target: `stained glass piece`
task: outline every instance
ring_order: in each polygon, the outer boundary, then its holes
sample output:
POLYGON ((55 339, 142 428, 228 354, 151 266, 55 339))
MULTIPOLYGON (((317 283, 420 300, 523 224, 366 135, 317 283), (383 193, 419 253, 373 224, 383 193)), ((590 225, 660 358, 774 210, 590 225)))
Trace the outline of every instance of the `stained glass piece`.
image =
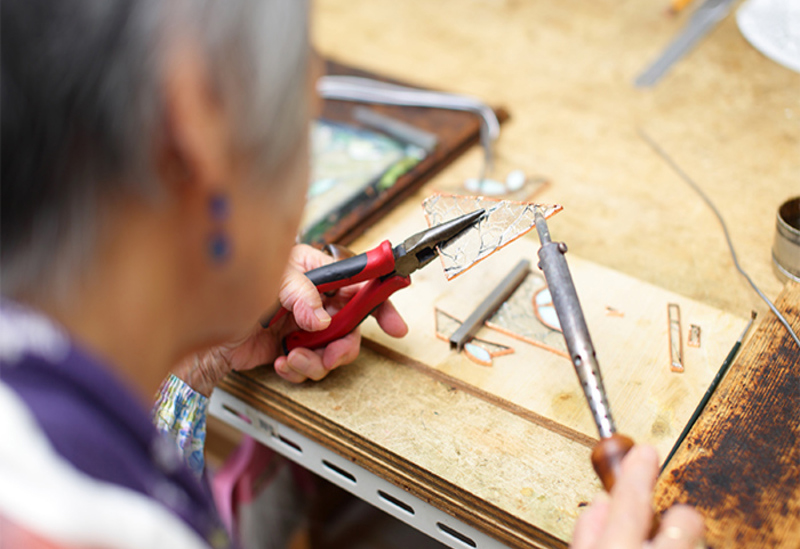
POLYGON ((483 339, 473 338, 470 343, 481 347, 488 351, 492 357, 497 357, 513 353, 514 349, 505 345, 488 341, 483 339))
POLYGON ((537 317, 543 324, 554 330, 561 331, 560 323, 555 310, 550 292, 548 288, 544 288, 536 292, 533 302, 534 310, 537 317))
POLYGON ((464 344, 463 351, 465 355, 476 363, 486 366, 490 366, 492 363, 492 357, 489 351, 478 345, 470 342, 464 344))
MULTIPOLYGON (((469 269, 473 265, 530 231, 534 226, 534 203, 494 199, 483 197, 436 194, 429 197, 422 203, 429 226, 436 225, 479 209, 486 209, 487 215, 472 227, 439 249, 446 278, 450 280, 469 269)), ((547 219, 562 209, 561 205, 539 205, 544 211, 547 219)))
POLYGON ((533 299, 537 291, 545 287, 546 283, 542 275, 532 271, 509 298, 486 323, 488 327, 530 344, 547 349, 563 356, 569 357, 563 335, 559 332, 545 325, 537 317, 534 310, 533 299))
POLYGON ((325 120, 318 120, 313 123, 311 131, 311 179, 300 232, 304 234, 318 224, 324 223, 327 218, 357 198, 378 180, 390 175, 402 175, 426 155, 417 147, 408 145, 377 132, 325 120))
POLYGON ((435 323, 436 335, 441 339, 448 340, 463 323, 450 315, 439 309, 435 309, 435 323))

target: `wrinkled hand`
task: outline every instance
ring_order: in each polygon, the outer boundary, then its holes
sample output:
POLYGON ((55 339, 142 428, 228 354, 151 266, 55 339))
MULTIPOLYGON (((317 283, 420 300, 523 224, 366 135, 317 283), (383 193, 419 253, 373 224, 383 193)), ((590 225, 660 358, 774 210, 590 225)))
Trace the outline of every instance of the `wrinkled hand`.
MULTIPOLYGON (((247 336, 233 343, 216 347, 187 358, 175 369, 175 374, 200 393, 209 395, 217 383, 232 370, 245 370, 273 362, 277 373, 286 380, 297 383, 310 379, 321 380, 333 369, 353 361, 359 354, 361 334, 356 330, 322 348, 313 350, 302 348, 293 349, 287 356, 282 356, 281 340, 294 330, 317 331, 324 329, 331 323, 331 316, 340 310, 362 285, 355 285, 340 289, 333 297, 321 296, 314 285, 303 273, 334 261, 330 257, 307 245, 298 245, 293 249, 279 292, 280 305, 292 313, 265 329, 258 323, 247 336)), ((407 326, 391 303, 387 301, 374 311, 373 315, 386 333, 394 337, 403 337, 407 332, 407 326)))
POLYGON ((704 527, 701 516, 692 508, 684 505, 676 505, 665 514, 656 537, 651 541, 647 541, 653 517, 652 494, 658 473, 658 458, 654 448, 647 446, 635 446, 624 459, 621 466, 621 473, 612 490, 611 497, 602 492, 579 518, 575 528, 572 545, 573 549, 636 548, 647 547, 692 549, 702 545, 704 527))

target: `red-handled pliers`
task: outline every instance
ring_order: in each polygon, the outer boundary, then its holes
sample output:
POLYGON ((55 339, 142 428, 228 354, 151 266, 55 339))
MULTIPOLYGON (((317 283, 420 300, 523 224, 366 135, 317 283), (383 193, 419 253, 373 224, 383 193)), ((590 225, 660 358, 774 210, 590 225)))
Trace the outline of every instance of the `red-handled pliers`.
MULTIPOLYGON (((480 209, 415 234, 393 248, 388 240, 368 252, 332 263, 305 273, 321 293, 327 292, 358 283, 368 281, 339 312, 333 315, 331 324, 323 330, 315 332, 295 331, 284 337, 283 346, 286 353, 297 347, 318 348, 343 337, 355 329, 359 324, 396 291, 409 285, 411 273, 429 264, 439 254, 439 246, 454 238, 480 220, 485 215, 485 210, 480 209)), ((282 317, 285 311, 281 311, 273 319, 271 323, 282 317)))

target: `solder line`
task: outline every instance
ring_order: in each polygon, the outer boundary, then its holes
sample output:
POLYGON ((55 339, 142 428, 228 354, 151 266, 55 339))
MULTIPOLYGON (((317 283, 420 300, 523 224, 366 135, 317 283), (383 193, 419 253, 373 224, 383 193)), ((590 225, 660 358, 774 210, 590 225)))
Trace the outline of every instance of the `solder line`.
POLYGON ((744 270, 739 263, 727 226, 721 214, 715 205, 700 187, 643 129, 639 128, 638 133, 663 160, 698 194, 714 213, 722 227, 735 267, 747 281, 760 298, 765 302, 783 325, 794 340, 796 344, 800 347, 800 339, 784 316, 775 306, 772 302, 758 287, 751 278, 744 270))

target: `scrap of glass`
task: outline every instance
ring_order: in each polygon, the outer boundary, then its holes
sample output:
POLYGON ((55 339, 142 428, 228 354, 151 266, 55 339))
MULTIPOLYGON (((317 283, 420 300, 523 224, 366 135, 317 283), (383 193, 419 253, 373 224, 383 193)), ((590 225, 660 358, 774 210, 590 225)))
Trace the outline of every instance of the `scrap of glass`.
POLYGON ((481 365, 488 366, 492 366, 492 358, 490 353, 486 349, 471 342, 468 342, 464 344, 463 353, 471 360, 481 365))
POLYGON ((435 309, 435 328, 437 337, 448 342, 450 338, 463 323, 440 309, 435 309))
POLYGON ((701 345, 701 327, 695 324, 691 324, 689 333, 688 342, 687 342, 689 346, 699 348, 701 345))
POLYGON ((425 150, 413 145, 409 145, 377 132, 325 120, 315 120, 311 130, 311 180, 307 196, 307 201, 301 226, 301 234, 306 234, 316 225, 325 221, 339 210, 357 198, 371 187, 377 186, 378 190, 383 190, 425 157, 425 150))
POLYGON ((534 207, 539 206, 547 219, 562 209, 560 205, 538 205, 534 203, 492 199, 483 197, 436 194, 423 201, 424 212, 429 226, 436 225, 482 208, 488 213, 480 221, 449 242, 439 248, 446 279, 451 280, 467 270, 473 265, 527 233, 534 227, 534 207))
POLYGON ((509 298, 486 323, 488 327, 525 342, 548 350, 568 358, 569 356, 562 333, 544 324, 537 316, 534 309, 534 295, 541 289, 545 288, 546 283, 542 275, 531 272, 509 298))
POLYGON ((549 288, 542 288, 535 293, 533 300, 534 311, 539 321, 550 328, 560 332, 562 331, 549 288))

